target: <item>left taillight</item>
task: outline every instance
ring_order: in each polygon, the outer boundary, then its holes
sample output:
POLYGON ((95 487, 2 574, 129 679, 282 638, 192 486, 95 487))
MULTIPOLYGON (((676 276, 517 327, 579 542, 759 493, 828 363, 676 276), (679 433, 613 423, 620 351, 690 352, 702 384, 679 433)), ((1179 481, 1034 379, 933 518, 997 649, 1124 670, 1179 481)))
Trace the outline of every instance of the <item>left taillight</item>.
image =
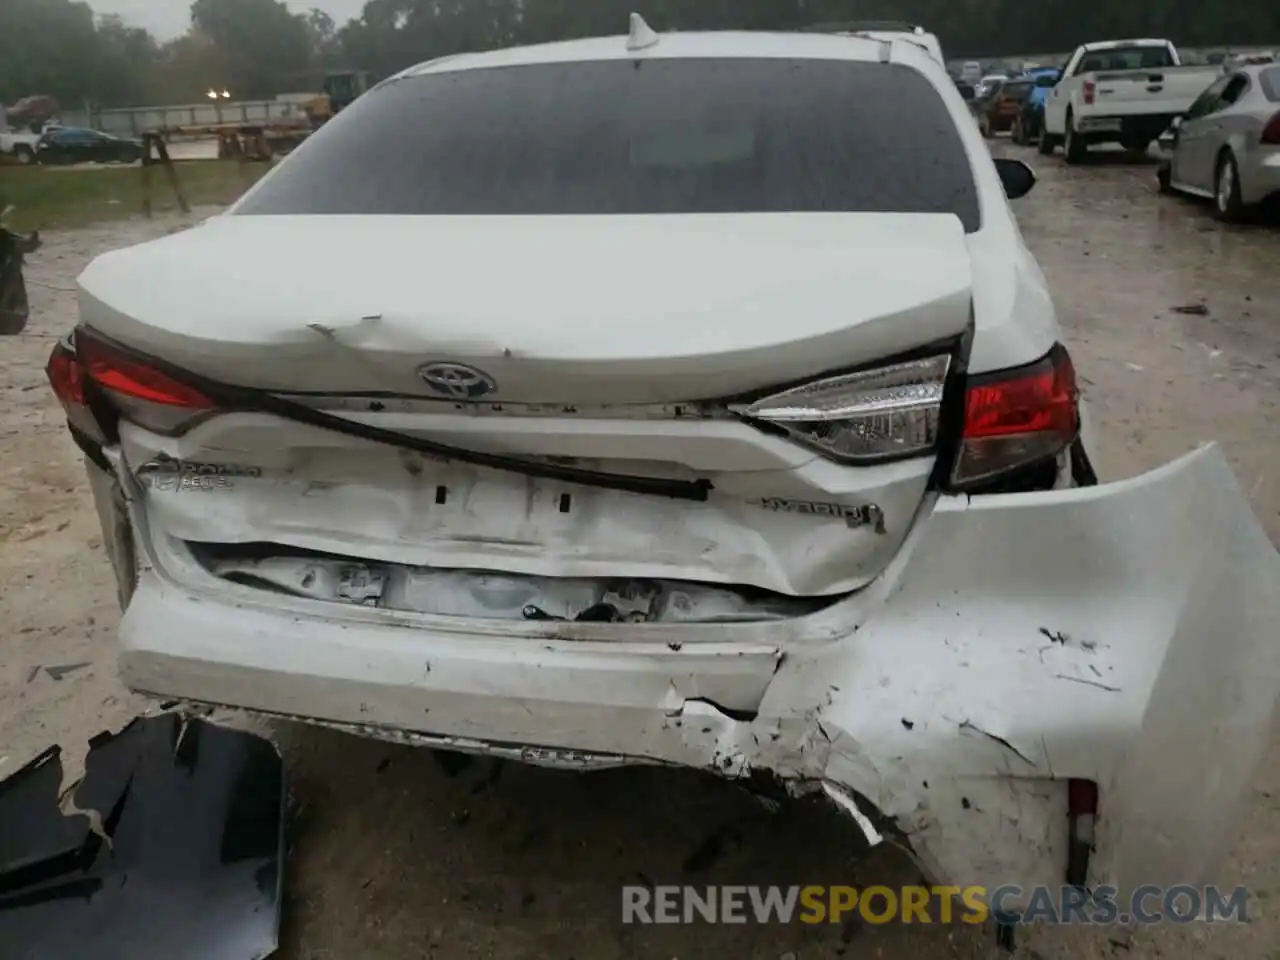
POLYGON ((969 377, 966 383, 962 437, 951 477, 951 487, 962 490, 980 487, 1034 465, 1053 460, 1074 442, 1080 430, 1079 394, 1074 367, 1066 349, 1059 343, 1042 359, 1025 367, 969 377))
POLYGON ((108 343, 81 329, 76 333, 73 347, 59 342, 50 357, 47 372, 52 387, 74 425, 80 427, 86 416, 96 422, 91 409, 90 393, 101 399, 100 409, 103 405, 118 417, 158 433, 171 435, 182 432, 193 423, 216 410, 216 405, 198 390, 155 367, 144 359, 108 343))
POLYGON ((84 388, 83 370, 75 354, 67 342, 58 342, 53 348, 46 367, 46 374, 55 395, 62 405, 69 413, 71 409, 84 407, 86 403, 84 388))
POLYGON ((86 392, 85 373, 69 338, 54 345, 46 366, 46 375, 54 393, 64 410, 68 423, 75 433, 99 445, 105 441, 105 434, 89 403, 86 392))

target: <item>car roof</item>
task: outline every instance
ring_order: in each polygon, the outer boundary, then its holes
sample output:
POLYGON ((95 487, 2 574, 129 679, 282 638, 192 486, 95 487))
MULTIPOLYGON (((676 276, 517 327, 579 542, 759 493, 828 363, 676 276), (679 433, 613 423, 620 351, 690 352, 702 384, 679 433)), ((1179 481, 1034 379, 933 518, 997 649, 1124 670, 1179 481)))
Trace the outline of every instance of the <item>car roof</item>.
POLYGON ((863 30, 837 34, 846 37, 863 37, 878 41, 887 40, 899 40, 917 45, 928 52, 940 61, 942 53, 940 43, 935 35, 917 28, 913 31, 891 30, 863 30))
POLYGON ((719 31, 658 34, 658 41, 642 49, 628 49, 626 35, 566 41, 447 56, 415 65, 395 76, 392 80, 453 71, 549 63, 584 61, 677 58, 777 58, 822 59, 875 62, 885 58, 884 47, 890 47, 888 60, 918 67, 925 63, 938 65, 926 49, 906 38, 894 40, 811 33, 719 31))

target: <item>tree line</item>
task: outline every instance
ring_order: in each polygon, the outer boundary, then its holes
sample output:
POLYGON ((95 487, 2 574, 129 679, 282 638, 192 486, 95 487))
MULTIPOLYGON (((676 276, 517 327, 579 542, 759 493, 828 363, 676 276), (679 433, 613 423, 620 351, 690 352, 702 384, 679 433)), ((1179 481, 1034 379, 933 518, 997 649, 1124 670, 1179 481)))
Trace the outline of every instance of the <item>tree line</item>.
POLYGON ((938 35, 949 57, 994 57, 1007 54, 1064 51, 1086 40, 1128 36, 1163 36, 1187 46, 1280 44, 1280 3, 1275 0, 1127 0, 1081 4, 1074 0, 601 0, 368 0, 360 17, 339 25, 320 9, 297 15, 277 0, 195 0, 190 6, 190 30, 166 42, 116 16, 98 14, 82 0, 0 0, 0 104, 39 94, 55 96, 68 108, 130 106, 198 101, 212 87, 228 89, 238 99, 270 98, 279 93, 317 89, 316 76, 325 69, 365 69, 377 80, 413 63, 443 55, 524 43, 625 32, 629 12, 637 10, 658 30, 741 29, 791 29, 822 22, 855 19, 896 19, 920 23, 938 35))

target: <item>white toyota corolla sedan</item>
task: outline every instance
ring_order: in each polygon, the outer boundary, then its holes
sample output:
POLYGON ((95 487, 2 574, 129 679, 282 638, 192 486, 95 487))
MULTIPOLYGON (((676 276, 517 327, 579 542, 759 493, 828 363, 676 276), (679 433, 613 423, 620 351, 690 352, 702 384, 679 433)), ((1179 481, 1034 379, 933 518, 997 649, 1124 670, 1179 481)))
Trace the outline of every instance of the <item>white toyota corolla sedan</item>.
POLYGON ((1277 691, 1280 563, 1218 450, 1209 446, 1141 477, 1099 485, 1073 369, 1042 274, 1023 243, 1008 202, 1034 183, 1022 163, 993 161, 945 69, 914 43, 811 34, 654 33, 636 18, 628 35, 442 58, 384 81, 310 139, 224 214, 176 235, 101 256, 80 277, 81 324, 52 354, 48 373, 85 458, 125 610, 119 633, 123 681, 141 693, 328 724, 367 735, 577 768, 663 762, 826 793, 876 839, 898 835, 932 879, 969 885, 1197 883, 1213 879, 1268 733, 1277 691))

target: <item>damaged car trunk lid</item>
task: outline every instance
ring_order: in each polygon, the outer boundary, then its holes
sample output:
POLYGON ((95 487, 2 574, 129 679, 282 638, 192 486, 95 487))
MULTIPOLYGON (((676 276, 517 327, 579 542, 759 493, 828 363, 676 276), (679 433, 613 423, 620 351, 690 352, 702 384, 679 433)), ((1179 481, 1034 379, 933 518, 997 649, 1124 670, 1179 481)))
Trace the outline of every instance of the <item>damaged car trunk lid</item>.
POLYGON ((113 339, 215 380, 285 393, 396 396, 564 405, 679 403, 732 397, 879 360, 962 333, 969 321, 970 269, 963 229, 954 216, 917 214, 772 214, 768 215, 584 217, 219 217, 193 230, 99 257, 80 278, 82 320, 113 339), (309 263, 323 262, 336 249, 345 250, 342 268, 298 284, 283 279, 309 263), (474 381, 449 382, 447 364, 473 367, 474 381))
MULTIPOLYGON (((255 411, 203 411, 178 438, 125 424, 125 463, 143 475, 157 459, 227 468, 214 496, 199 497, 143 479, 155 523, 169 535, 195 542, 266 542, 389 563, 558 577, 644 578, 743 585, 795 596, 835 595, 860 587, 883 570, 921 504, 933 466, 942 389, 954 344, 970 320, 970 273, 963 229, 953 216, 876 216, 689 219, 680 231, 666 218, 575 218, 534 228, 532 220, 344 222, 340 235, 368 252, 356 276, 283 295, 268 251, 291 245, 316 252, 339 237, 337 222, 323 217, 290 242, 290 218, 227 217, 162 242, 104 257, 82 277, 82 314, 89 327, 127 347, 219 381, 261 387, 343 420, 460 448, 610 474, 663 479, 710 491, 702 503, 631 494, 451 462, 255 411), (826 410, 797 426, 790 390, 845 377, 852 367, 860 403, 916 401, 919 423, 862 456, 858 449, 831 448, 826 410), (478 283, 473 267, 485 248, 518 266, 512 285, 478 283), (586 272, 561 266, 620 243, 633 253, 586 272), (380 304, 370 318, 338 329, 334 305, 380 304), (440 264, 427 288, 405 281, 412 257, 440 264), (665 281, 629 284, 634 262, 665 281), (794 296, 796 273, 811 278, 804 297, 794 296), (147 276, 169 278, 164 287, 142 283, 147 276), (380 388, 397 396, 352 396, 380 388), (923 250, 932 269, 918 272, 923 250), (403 239, 380 250, 389 233, 403 239)), ((873 409, 847 441, 871 444, 888 421, 873 409)))
POLYGON ((595 581, 586 591, 603 597, 611 580, 713 585, 792 597, 835 597, 865 585, 885 568, 925 501, 939 447, 942 395, 972 322, 971 236, 983 223, 972 169, 947 105, 918 70, 879 61, 714 56, 650 60, 642 72, 623 59, 411 74, 373 90, 266 177, 229 213, 183 233, 100 257, 79 278, 83 334, 108 340, 133 358, 87 358, 90 375, 121 413, 121 462, 144 498, 149 535, 197 544, 261 544, 407 568, 595 581), (376 140, 379 167, 354 181, 346 174, 376 140))

